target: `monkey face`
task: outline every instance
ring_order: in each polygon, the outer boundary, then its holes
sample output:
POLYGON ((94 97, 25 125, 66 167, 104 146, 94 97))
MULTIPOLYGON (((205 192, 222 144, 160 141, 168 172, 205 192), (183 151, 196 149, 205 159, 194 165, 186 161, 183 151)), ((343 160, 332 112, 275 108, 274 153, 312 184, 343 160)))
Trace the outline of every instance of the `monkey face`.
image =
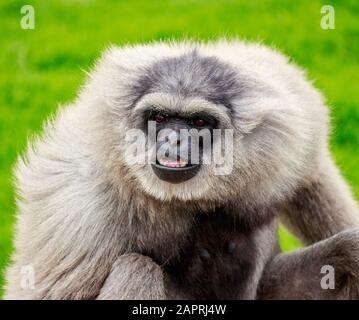
POLYGON ((250 203, 252 201, 266 203, 275 199, 281 200, 312 170, 317 151, 315 146, 321 145, 317 137, 325 136, 325 126, 326 112, 322 107, 321 97, 302 78, 301 72, 288 64, 282 56, 262 47, 239 44, 224 44, 219 42, 211 45, 183 44, 160 44, 112 50, 107 53, 97 69, 84 97, 93 104, 94 92, 102 92, 97 105, 104 105, 102 118, 107 139, 104 149, 104 156, 112 161, 105 167, 112 168, 114 163, 121 171, 117 179, 125 184, 133 184, 140 192, 163 201, 176 199, 185 201, 202 200, 220 203, 235 199, 250 203), (135 137, 127 137, 134 130, 142 133, 135 137), (222 154, 217 162, 213 156, 216 152, 222 154), (180 132, 185 130, 188 135, 183 137, 180 132), (307 100, 298 98, 305 96, 307 100), (277 62, 278 69, 273 62, 277 62))
POLYGON ((226 64, 213 57, 202 57, 194 50, 182 56, 160 59, 149 64, 145 67, 137 69, 137 75, 132 78, 125 90, 129 105, 126 116, 126 126, 129 130, 140 129, 145 135, 145 139, 128 139, 132 141, 146 140, 146 148, 138 148, 134 151, 145 156, 141 157, 142 164, 130 157, 134 150, 128 143, 123 149, 126 165, 140 183, 145 192, 163 200, 173 199, 190 200, 206 199, 212 193, 212 197, 216 194, 213 190, 218 183, 218 176, 231 175, 233 164, 233 124, 230 117, 231 100, 241 93, 237 83, 237 73, 226 64))
POLYGON ((211 163, 211 153, 213 149, 214 139, 213 131, 217 129, 218 121, 215 114, 210 114, 210 106, 205 110, 192 107, 190 111, 186 111, 183 107, 178 110, 169 108, 155 108, 151 107, 152 104, 147 108, 145 103, 145 110, 143 114, 144 120, 144 124, 147 125, 147 136, 150 137, 151 130, 154 134, 148 142, 149 146, 155 154, 152 159, 151 165, 154 172, 159 179, 173 184, 182 183, 194 177, 199 171, 204 162, 211 163))
MULTIPOLYGON (((142 185, 150 187, 149 181, 157 187, 161 186, 163 193, 171 190, 174 194, 186 196, 192 200, 195 193, 199 197, 202 189, 196 186, 201 184, 201 179, 211 184, 211 177, 222 173, 216 171, 217 165, 216 161, 221 160, 219 165, 223 167, 223 159, 231 166, 233 161, 232 154, 225 154, 219 159, 218 154, 226 147, 232 151, 233 146, 227 142, 228 146, 223 146, 225 140, 224 131, 228 130, 232 132, 230 119, 224 109, 204 99, 191 97, 185 98, 163 93, 152 93, 143 97, 133 110, 133 125, 145 134, 146 147, 141 149, 145 155, 140 159, 148 161, 138 171, 142 177, 146 176, 146 180, 141 179, 142 185)), ((135 139, 136 142, 144 140, 142 139, 135 139)), ((136 148, 136 152, 142 148, 136 148)))
POLYGON ((215 126, 216 120, 206 114, 190 114, 192 115, 170 114, 165 113, 155 110, 152 112, 150 109, 146 118, 148 125, 154 124, 156 127, 154 131, 156 132, 156 160, 151 164, 154 172, 161 180, 173 183, 180 183, 188 180, 194 177, 198 172, 203 161, 204 144, 202 134, 200 137, 199 132, 202 131, 211 140, 210 144, 207 148, 211 149, 212 144, 213 130, 215 126), (196 154, 196 160, 194 154, 196 154))

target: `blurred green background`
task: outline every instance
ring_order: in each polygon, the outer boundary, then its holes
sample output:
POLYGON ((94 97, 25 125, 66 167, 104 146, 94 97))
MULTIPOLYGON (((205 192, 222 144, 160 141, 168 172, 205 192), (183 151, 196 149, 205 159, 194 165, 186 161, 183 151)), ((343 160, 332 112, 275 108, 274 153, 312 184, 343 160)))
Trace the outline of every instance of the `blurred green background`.
MULTIPOLYGON (((180 39, 185 36, 200 39, 210 39, 222 36, 259 40, 278 48, 307 70, 315 85, 323 91, 332 110, 333 122, 332 149, 337 161, 358 199, 359 193, 358 151, 359 138, 359 2, 355 0, 335 1, 331 0, 283 1, 275 0, 253 1, 207 0, 137 1, 56 0, 31 1, 1 0, 0 5, 0 298, 2 293, 4 267, 8 261, 11 250, 15 207, 14 191, 12 179, 12 168, 17 155, 24 150, 28 136, 39 131, 45 118, 56 110, 58 104, 72 101, 85 77, 84 70, 88 70, 103 49, 111 43, 118 44, 141 42, 159 39, 180 39), (21 13, 19 8, 29 3, 35 7, 36 30, 24 30, 20 28, 21 13), (335 10, 335 30, 323 30, 320 26, 321 15, 320 10, 324 4, 332 4, 335 10)), ((287 251, 296 247, 300 244, 282 227, 280 233, 282 247, 287 251)))

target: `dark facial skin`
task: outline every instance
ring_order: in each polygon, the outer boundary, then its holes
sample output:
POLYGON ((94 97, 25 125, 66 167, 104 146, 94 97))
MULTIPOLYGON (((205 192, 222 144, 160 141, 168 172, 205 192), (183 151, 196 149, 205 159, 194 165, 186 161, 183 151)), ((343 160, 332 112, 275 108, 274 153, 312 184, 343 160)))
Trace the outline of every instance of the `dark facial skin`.
MULTIPOLYGON (((177 143, 175 142, 170 145, 176 150, 173 150, 173 154, 180 154, 180 146, 187 142, 188 158, 188 162, 185 166, 166 165, 157 161, 151 165, 155 173, 162 180, 172 183, 180 183, 190 179, 196 175, 200 168, 200 163, 191 163, 191 154, 190 154, 192 139, 184 140, 180 133, 182 129, 189 131, 194 129, 198 131, 204 130, 209 130, 212 139, 212 133, 217 124, 217 122, 214 117, 204 113, 200 113, 188 115, 184 114, 171 114, 153 111, 148 111, 145 118, 148 121, 156 121, 157 150, 166 142, 168 142, 168 139, 161 140, 159 137, 160 130, 168 129, 173 130, 176 134, 177 143)), ((199 141, 199 150, 200 158, 203 153, 203 142, 201 138, 199 141)), ((174 161, 180 161, 182 157, 178 156, 174 161)))

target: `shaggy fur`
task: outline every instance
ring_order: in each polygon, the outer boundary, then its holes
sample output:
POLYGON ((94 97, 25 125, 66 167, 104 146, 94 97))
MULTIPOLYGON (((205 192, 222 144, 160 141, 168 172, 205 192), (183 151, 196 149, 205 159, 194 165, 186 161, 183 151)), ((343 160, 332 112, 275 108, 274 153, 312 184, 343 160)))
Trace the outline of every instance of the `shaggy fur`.
POLYGON ((333 263, 343 280, 350 273, 351 279, 341 284, 340 297, 356 297, 359 260, 358 232, 342 230, 359 227, 357 206, 328 152, 328 111, 321 96, 305 78, 303 72, 278 53, 261 45, 234 41, 219 41, 211 43, 157 43, 108 49, 99 61, 75 102, 60 109, 56 117, 46 126, 43 136, 30 146, 25 157, 19 160, 16 170, 18 197, 18 211, 14 254, 6 276, 6 299, 49 299, 196 298, 256 298, 258 285, 261 280, 260 298, 305 298, 308 291, 313 298, 324 296, 317 279, 320 275, 316 266, 333 263), (213 165, 203 165, 195 177, 180 184, 171 184, 157 178, 149 164, 131 164, 126 131, 132 128, 143 128, 143 113, 150 108, 171 112, 190 114, 204 112, 216 117, 220 129, 234 129, 234 153, 233 172, 228 175, 215 175, 213 165), (292 254, 277 255, 276 223, 279 216, 307 245, 334 236, 334 237, 292 254), (31 265, 35 271, 35 290, 21 288, 21 267, 31 265), (281 287, 281 283, 293 273, 299 278, 293 294, 291 285, 281 287), (279 274, 273 281, 271 274, 279 274))

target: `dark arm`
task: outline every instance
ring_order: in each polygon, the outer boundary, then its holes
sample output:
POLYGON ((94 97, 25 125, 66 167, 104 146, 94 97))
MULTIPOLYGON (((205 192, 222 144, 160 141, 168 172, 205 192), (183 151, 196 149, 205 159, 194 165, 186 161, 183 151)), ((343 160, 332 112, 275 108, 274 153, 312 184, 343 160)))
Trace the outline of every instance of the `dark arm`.
POLYGON ((266 267, 260 282, 258 293, 258 299, 359 299, 359 228, 342 232, 332 237, 305 248, 288 253, 283 253, 276 256, 266 267))
POLYGON ((359 220, 358 207, 347 185, 337 169, 329 158, 320 167, 315 176, 309 179, 299 188, 286 207, 281 217, 282 222, 305 244, 311 244, 327 238, 347 229, 355 228, 359 228, 359 220))

